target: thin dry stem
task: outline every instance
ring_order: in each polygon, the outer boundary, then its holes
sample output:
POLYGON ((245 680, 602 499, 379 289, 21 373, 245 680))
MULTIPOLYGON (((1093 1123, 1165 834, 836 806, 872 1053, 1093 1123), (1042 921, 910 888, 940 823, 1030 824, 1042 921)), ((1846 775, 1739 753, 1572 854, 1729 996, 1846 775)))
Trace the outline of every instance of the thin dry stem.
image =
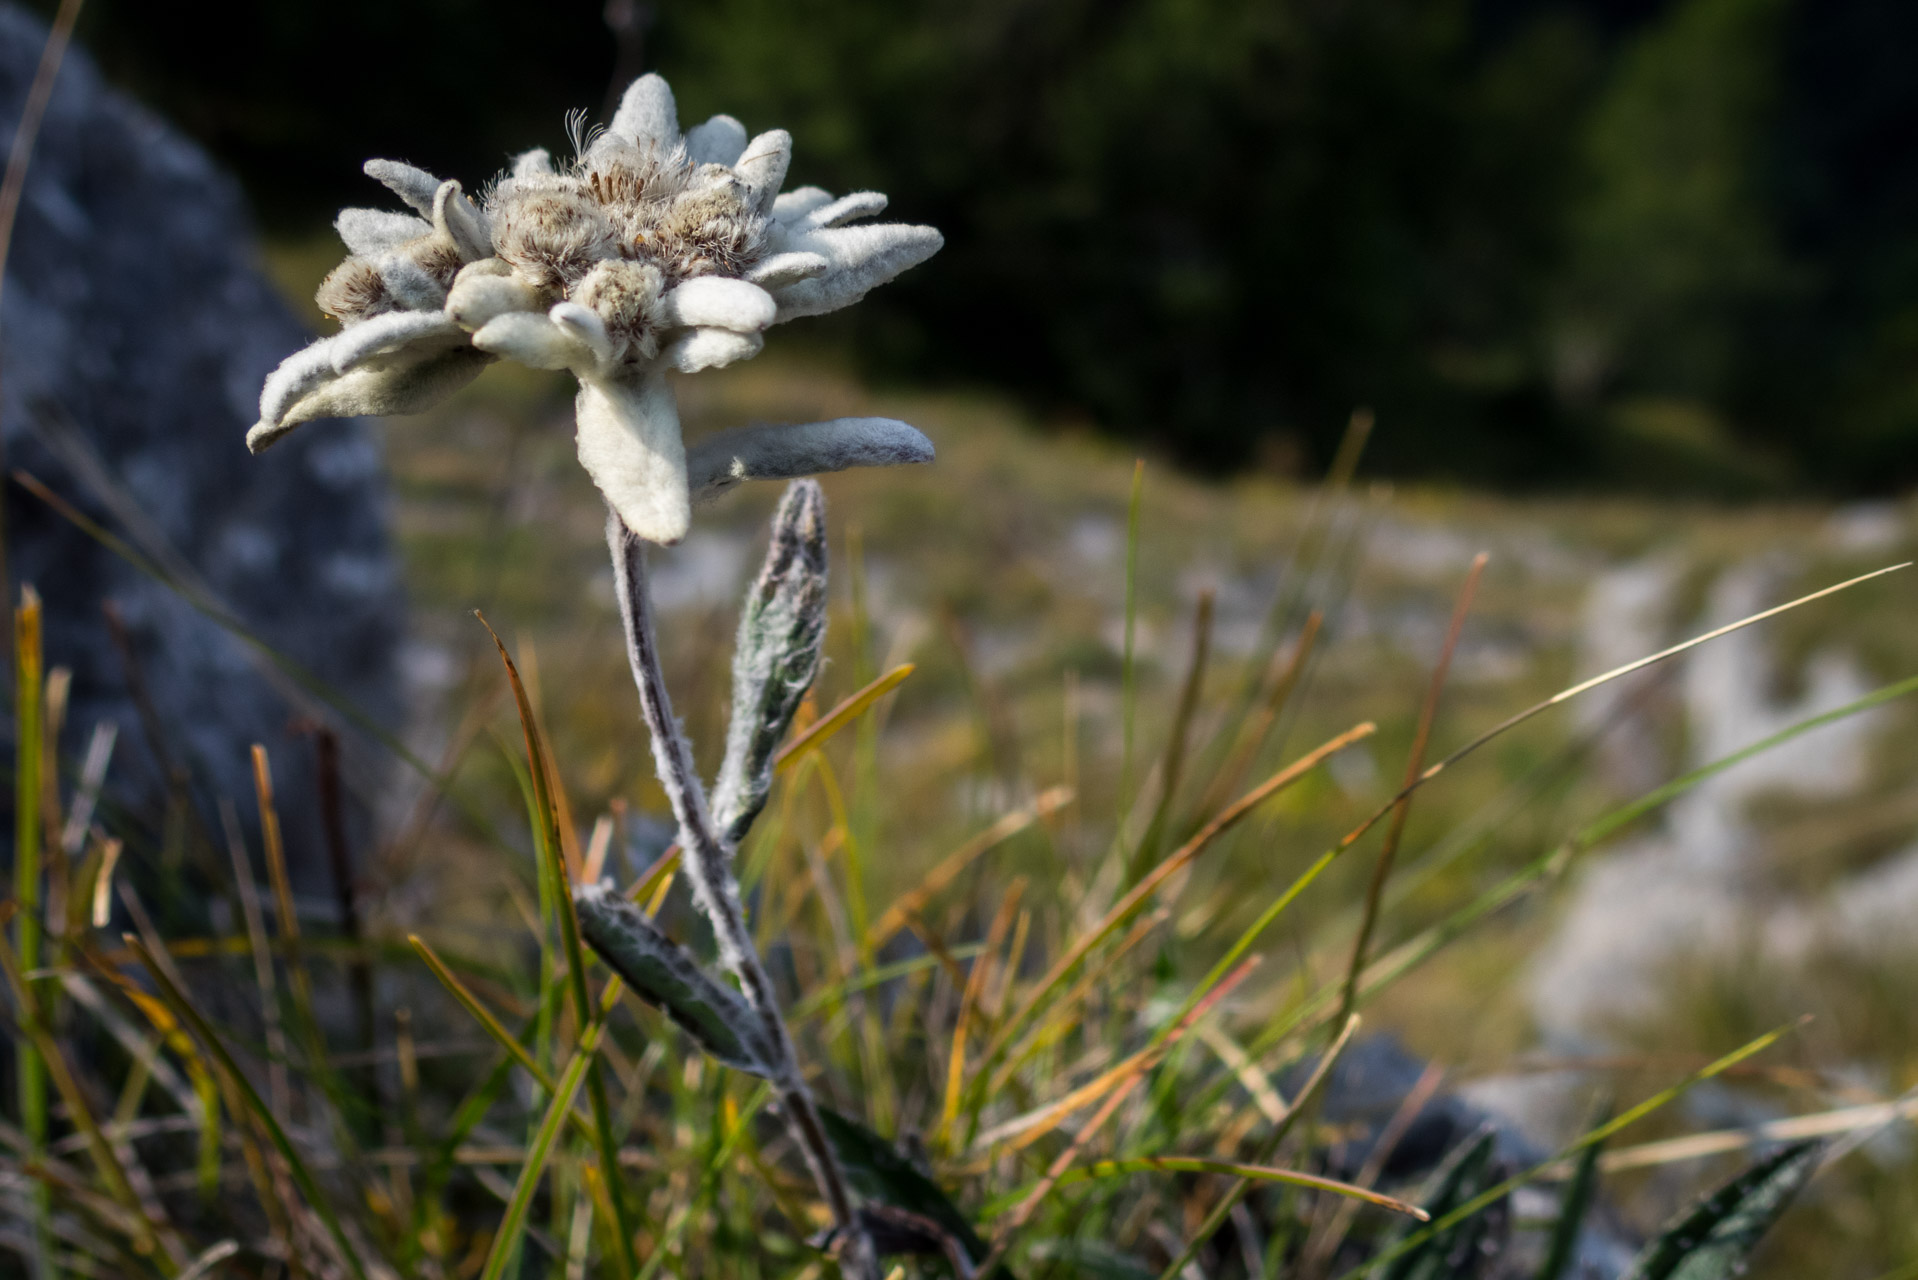
POLYGON ((1410 789, 1420 776, 1444 685, 1488 556, 1483 551, 1474 558, 1455 604, 1449 627, 1422 706, 1402 788, 1405 793, 1398 799, 1367 890, 1361 922, 1354 944, 1339 1015, 1340 1020, 1353 1010, 1381 905, 1385 885, 1391 874, 1411 805, 1410 789))

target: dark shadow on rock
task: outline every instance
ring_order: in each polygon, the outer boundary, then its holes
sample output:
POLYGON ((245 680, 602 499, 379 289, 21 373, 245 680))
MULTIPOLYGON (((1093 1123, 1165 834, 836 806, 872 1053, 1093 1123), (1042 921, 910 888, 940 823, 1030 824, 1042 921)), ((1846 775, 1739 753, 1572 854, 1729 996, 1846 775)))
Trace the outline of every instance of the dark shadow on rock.
MULTIPOLYGON (((23 468, 384 726, 397 725, 401 706, 395 659, 405 617, 399 565, 389 540, 380 453, 364 422, 318 423, 258 459, 243 444, 265 374, 310 337, 259 269, 254 234, 237 185, 181 134, 107 85, 79 48, 69 50, 32 157, 0 307, 0 415, 8 469, 23 468)), ((187 887, 203 876, 228 884, 216 800, 231 797, 256 837, 248 747, 263 742, 272 756, 288 846, 302 898, 331 903, 311 739, 293 726, 301 717, 335 723, 343 734, 349 844, 363 851, 370 834, 369 801, 395 763, 377 742, 172 590, 110 552, 26 490, 8 481, 5 532, 11 591, 31 583, 46 601, 46 665, 72 669, 72 697, 60 746, 63 766, 75 767, 96 724, 110 720, 120 729, 105 813, 127 843, 128 869, 152 883, 187 887), (192 803, 174 819, 214 842, 159 867, 170 778, 185 775, 192 803), (143 713, 126 658, 111 636, 102 605, 116 610, 149 697, 143 713)), ((18 8, 0 7, 0 138, 12 139, 47 29, 18 8)))

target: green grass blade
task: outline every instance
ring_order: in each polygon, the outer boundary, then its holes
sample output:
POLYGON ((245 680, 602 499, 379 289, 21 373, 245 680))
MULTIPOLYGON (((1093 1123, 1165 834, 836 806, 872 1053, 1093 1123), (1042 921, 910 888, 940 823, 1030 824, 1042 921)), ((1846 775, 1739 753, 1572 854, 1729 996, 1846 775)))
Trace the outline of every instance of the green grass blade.
POLYGON ((1176 707, 1161 768, 1160 795, 1145 832, 1128 862, 1126 884, 1134 884, 1158 856, 1174 812, 1184 771, 1192 720, 1197 712, 1210 655, 1215 594, 1210 587, 1201 593, 1195 612, 1193 632, 1193 652, 1176 707))
MULTIPOLYGON (((1520 896, 1529 887, 1561 870, 1569 859, 1591 849, 1643 817, 1730 768, 1814 730, 1918 692, 1918 676, 1885 686, 1845 705, 1798 722, 1767 737, 1691 771, 1611 811, 1579 830, 1570 840, 1524 866, 1465 905, 1387 953, 1368 967, 1361 988, 1359 1005, 1432 956, 1485 917, 1520 896)), ((1266 1030, 1247 1049, 1255 1058, 1271 1051, 1286 1038, 1330 1011, 1334 992, 1327 988, 1266 1030)))
POLYGON ((509 1261, 517 1256, 520 1237, 555 1142, 572 1109, 573 1101, 594 1059, 601 1028, 598 1023, 587 1027, 573 1056, 561 1074, 541 1122, 529 1147, 512 1195, 498 1227, 480 1280, 500 1280, 509 1261))
POLYGON ((1658 808, 1713 776, 1802 735, 1918 691, 1918 675, 1880 688, 1838 708, 1807 718, 1739 750, 1678 777, 1632 802, 1608 814, 1581 830, 1574 841, 1581 849, 1598 843, 1649 812, 1658 808))
POLYGON ((1600 674, 1566 688, 1495 724, 1423 771, 1414 783, 1404 788, 1387 803, 1388 810, 1416 789, 1500 736, 1544 712, 1610 682, 1665 661, 1730 634, 1888 574, 1910 567, 1912 562, 1901 562, 1855 577, 1761 611, 1600 674))
MULTIPOLYGON (((1573 1176, 1562 1198, 1560 1209, 1537 1280, 1565 1280, 1576 1257, 1578 1241, 1586 1219, 1595 1200, 1599 1177, 1599 1158, 1603 1148, 1603 1142, 1588 1144, 1581 1154, 1573 1176)), ((1600 1109, 1602 1113, 1609 1110, 1609 1103, 1600 1109)))
MULTIPOLYGON (((1277 1183, 1342 1195, 1424 1221, 1431 1216, 1419 1206, 1346 1182, 1297 1170, 1197 1156, 1149 1156, 1093 1162, 1062 1174, 1055 1182, 1058 1187, 1146 1172, 1220 1174, 1256 1182, 1277 1183)), ((1010 1208, 1031 1191, 1027 1186, 997 1197, 984 1216, 1010 1208)))
POLYGON ((1338 1280, 1355 1280, 1375 1267, 1384 1265, 1476 1213, 1565 1160, 1581 1153, 1586 1147, 1605 1142, 1611 1136, 1683 1095, 1687 1091, 1770 1047, 1797 1024, 1789 1024, 1759 1036, 1585 1134, 1552 1157, 1493 1186, 1399 1242, 1378 1257, 1341 1275, 1338 1280))
POLYGON ((1271 797, 1297 781, 1336 752, 1372 734, 1375 727, 1367 722, 1336 736, 1286 766, 1228 808, 1161 863, 1116 904, 1098 924, 1083 933, 1038 982, 1034 990, 995 1034, 994 1040, 976 1069, 970 1092, 974 1111, 993 1067, 1010 1050, 1018 1033, 1043 1011, 1048 1001, 1058 992, 1090 951, 1141 911, 1160 884, 1188 864, 1214 840, 1271 797))
MULTIPOLYGON (((585 951, 564 855, 557 804, 552 790, 555 774, 549 771, 547 752, 532 705, 516 667, 501 640, 481 616, 480 621, 494 641, 512 688, 523 730, 536 811, 536 825, 566 961, 576 1017, 581 1027, 591 1026, 595 1016, 594 1002, 587 983, 585 951)), ((594 1124, 595 1141, 615 1219, 611 1227, 616 1236, 623 1271, 630 1276, 639 1266, 633 1243, 636 1232, 618 1174, 618 1149, 602 1075, 589 1054, 586 1068, 588 1097, 594 1124)))
MULTIPOLYGON (((1499 1169, 1493 1157, 1497 1134, 1489 1124, 1451 1152, 1432 1175, 1422 1199, 1428 1223, 1435 1215, 1449 1225, 1420 1232, 1421 1240, 1397 1253, 1381 1274, 1381 1280, 1447 1280, 1449 1259, 1473 1254, 1484 1223, 1479 1216, 1496 1201, 1487 1199, 1472 1213, 1460 1213, 1464 1204, 1479 1202, 1499 1169)), ((1403 1240, 1411 1231, 1400 1233, 1403 1240)))
POLYGON ((1745 1272, 1751 1253, 1819 1167, 1822 1143, 1804 1142, 1787 1146, 1752 1167, 1671 1223, 1635 1260, 1621 1280, 1728 1280, 1745 1272))
MULTIPOLYGON (((698 1206, 710 1203, 720 1175, 749 1134, 753 1120, 772 1095, 772 1087, 762 1081, 740 1110, 737 1119, 724 1130, 703 1168, 700 1189, 695 1199, 698 1206)), ((637 1280, 651 1280, 679 1248, 694 1220, 702 1215, 697 1209, 689 1208, 671 1225, 664 1238, 651 1254, 638 1274, 637 1280)))
MULTIPOLYGON (((1276 1154, 1306 1105, 1312 1100, 1355 1033, 1360 1021, 1358 1014, 1352 1014, 1315 1065, 1308 1078, 1291 1101, 1283 1115, 1259 1145, 1257 1159, 1270 1159, 1276 1154)), ((1178 1256, 1160 1273, 1159 1280, 1177 1280, 1205 1242, 1215 1234, 1232 1210, 1254 1186, 1252 1180, 1241 1177, 1217 1202, 1178 1256)))
MULTIPOLYGON (((819 989, 794 1005, 787 1015, 789 1025, 797 1026, 844 1000, 846 996, 876 987, 898 978, 907 977, 938 965, 939 957, 933 954, 924 954, 861 972, 845 980, 819 989)), ((984 942, 974 942, 948 948, 946 954, 955 961, 974 958, 985 950, 984 942)))
MULTIPOLYGON (((19 908, 15 921, 14 950, 21 972, 30 974, 40 967, 41 893, 40 765, 43 752, 41 729, 42 682, 41 615, 40 601, 30 586, 23 588, 21 603, 14 613, 15 719, 15 793, 14 896, 19 908)), ((49 1124, 46 1070, 33 1036, 21 1036, 15 1042, 15 1070, 20 1121, 31 1160, 45 1160, 49 1124)), ((49 1191, 44 1183, 36 1181, 31 1188, 36 1275, 42 1280, 53 1280, 55 1272, 49 1191)))
POLYGON ((457 976, 429 945, 416 934, 408 934, 408 940, 425 964, 456 1000, 507 1053, 516 1062, 529 1072, 545 1091, 550 1092, 554 1086, 553 1078, 533 1057, 519 1037, 512 1036, 498 1019, 457 976))

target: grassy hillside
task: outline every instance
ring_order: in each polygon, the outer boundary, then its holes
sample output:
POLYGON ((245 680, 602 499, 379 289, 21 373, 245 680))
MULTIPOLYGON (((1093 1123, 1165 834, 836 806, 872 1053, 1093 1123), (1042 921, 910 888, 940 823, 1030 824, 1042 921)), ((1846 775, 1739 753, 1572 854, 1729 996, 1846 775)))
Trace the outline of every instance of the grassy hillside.
MULTIPOLYGON (((1195 978, 1283 884, 1393 792, 1456 593, 1476 552, 1491 556, 1443 697, 1434 756, 1593 670, 1607 640, 1599 585, 1622 566, 1659 566, 1666 586, 1644 651, 1708 628, 1728 574, 1754 575, 1761 608, 1902 558, 1912 538, 1904 509, 1527 502, 1356 483, 1343 493, 1252 478, 1227 486, 1195 483, 1147 459, 1138 518, 1133 745, 1126 749, 1126 530, 1134 457, 1096 439, 1040 439, 986 398, 864 391, 831 369, 770 357, 683 385, 688 434, 740 423, 879 412, 913 420, 940 448, 934 467, 827 479, 837 602, 818 705, 825 708, 901 662, 916 668, 863 734, 834 745, 845 809, 816 788, 788 797, 790 829, 868 913, 895 899, 970 835, 1056 786, 1078 798, 978 862, 930 918, 947 940, 980 938, 1017 879, 1025 908, 1066 926, 1109 878, 1117 811, 1136 841, 1156 806, 1173 717, 1192 662, 1197 601, 1210 591, 1213 617, 1173 825, 1217 808, 1225 749, 1277 639, 1283 653, 1313 609, 1326 619, 1305 682, 1243 778, 1248 782, 1355 721, 1376 720, 1380 732, 1274 803, 1194 867, 1173 902, 1161 964, 1195 978)), ((1856 770, 1806 794, 1771 783, 1723 798, 1754 827, 1728 935, 1680 939, 1629 1017, 1600 1011, 1582 1051, 1543 1035, 1531 958, 1554 943, 1585 868, 1577 861, 1391 987, 1366 1016, 1448 1067, 1447 1080, 1534 1123, 1542 1140, 1570 1138, 1601 1086, 1629 1097, 1802 1013, 1812 1020, 1750 1078, 1634 1131, 1633 1141, 1894 1097, 1918 1082, 1918 1027, 1899 991, 1918 954, 1908 938, 1855 939, 1804 922, 1877 871, 1891 883, 1918 813, 1901 761, 1918 722, 1896 703, 1821 750, 1860 752, 1856 770), (1767 938, 1788 926, 1811 936, 1784 952, 1767 938)), ((489 698, 502 733, 510 726, 490 643, 467 612, 476 606, 520 647, 583 827, 611 806, 663 813, 619 651, 595 493, 573 460, 561 385, 493 374, 462 403, 426 421, 392 423, 388 446, 427 682, 419 720, 440 733, 489 698)), ((1413 807, 1375 954, 1419 935, 1619 801, 1818 706, 1817 669, 1839 663, 1866 689, 1918 672, 1913 582, 1895 574, 1745 632, 1757 670, 1713 705, 1700 701, 1718 651, 1708 648, 1593 711, 1559 710, 1501 739, 1424 790, 1413 807)), ((680 710, 710 766, 722 731, 733 611, 775 491, 735 494, 701 515, 688 542, 655 557, 680 710)), ((1799 1274, 1810 1256, 1864 1278, 1918 1247, 1904 1158, 1882 1144, 1848 1160, 1775 1246, 1769 1274, 1799 1274)), ((1334 866, 1262 944, 1272 961, 1232 997, 1232 1023, 1255 1029, 1306 990, 1342 974, 1377 837, 1334 866)), ((448 832, 406 863, 413 888, 389 928, 423 925, 479 949, 506 905, 500 864, 448 832)), ((1722 1155, 1620 1176, 1614 1187, 1638 1229, 1653 1228, 1686 1189, 1726 1176, 1743 1157, 1722 1155)), ((499 754, 480 738, 459 773, 462 792, 511 823, 513 789, 499 754)), ((1621 839, 1678 839, 1650 817, 1621 839)), ((794 959, 830 973, 830 954, 794 959)))

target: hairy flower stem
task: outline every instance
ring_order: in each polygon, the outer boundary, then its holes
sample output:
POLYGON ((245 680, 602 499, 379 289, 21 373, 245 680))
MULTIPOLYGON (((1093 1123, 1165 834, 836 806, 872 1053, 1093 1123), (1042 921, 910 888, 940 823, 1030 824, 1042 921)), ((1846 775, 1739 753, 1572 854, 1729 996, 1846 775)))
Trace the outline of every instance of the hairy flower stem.
POLYGON ((745 998, 764 1022, 767 1041, 773 1052, 780 1107, 833 1216, 844 1271, 855 1280, 879 1280, 878 1260, 856 1215, 845 1181, 800 1068, 772 983, 747 928, 729 846, 714 823, 686 738, 672 710, 659 659, 645 569, 643 540, 626 527, 617 514, 609 512, 607 532, 629 659, 655 755, 656 772, 674 810, 685 865, 696 902, 712 924, 723 964, 738 980, 745 998))

